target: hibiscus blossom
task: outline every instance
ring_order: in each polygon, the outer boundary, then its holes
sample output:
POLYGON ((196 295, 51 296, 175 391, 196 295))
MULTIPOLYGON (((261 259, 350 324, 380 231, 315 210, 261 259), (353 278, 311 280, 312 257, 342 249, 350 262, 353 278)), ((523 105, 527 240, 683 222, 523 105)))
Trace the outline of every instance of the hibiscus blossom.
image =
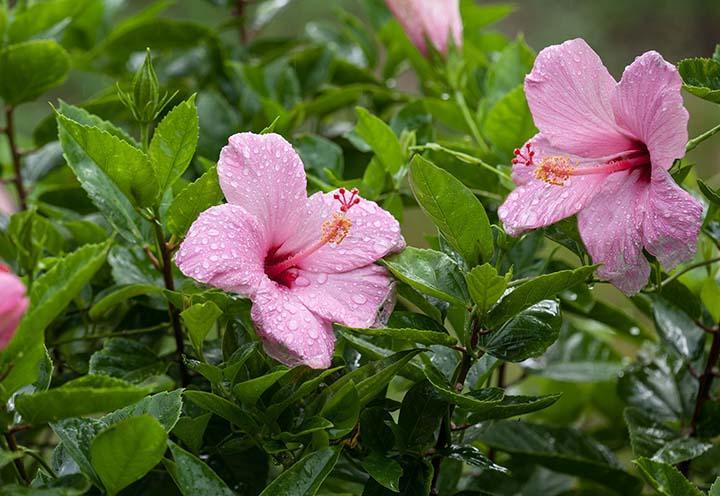
POLYGON ((202 213, 190 229, 176 256, 176 264, 185 275, 202 282, 252 299, 252 318, 268 355, 290 366, 304 364, 314 368, 329 368, 334 347, 332 321, 355 327, 368 327, 385 320, 395 298, 392 281, 385 269, 373 263, 380 258, 405 246, 398 222, 375 203, 361 198, 356 190, 314 194, 308 198, 303 164, 291 145, 279 135, 242 133, 231 137, 221 153, 218 166, 221 187, 229 203, 211 208, 202 213))
POLYGON ((0 262, 0 350, 5 348, 13 336, 18 325, 28 306, 28 300, 26 296, 26 288, 20 279, 10 271, 10 268, 0 262))
POLYGON ((637 293, 647 282, 651 270, 643 249, 657 258, 666 271, 693 257, 702 217, 702 205, 674 182, 668 171, 674 160, 685 155, 688 115, 681 96, 681 79, 676 69, 654 51, 646 52, 626 68, 619 84, 609 73, 596 53, 580 38, 542 50, 525 82, 525 92, 534 121, 540 132, 514 154, 513 179, 517 186, 497 212, 507 232, 515 236, 528 230, 552 224, 577 213, 580 235, 595 263, 602 263, 597 274, 629 295, 637 293))
POLYGON ((404 30, 413 43, 423 54, 427 54, 426 38, 433 45, 435 49, 443 55, 447 54, 451 37, 456 47, 462 47, 462 35, 463 27, 460 13, 459 0, 386 0, 387 5, 402 26, 404 30))

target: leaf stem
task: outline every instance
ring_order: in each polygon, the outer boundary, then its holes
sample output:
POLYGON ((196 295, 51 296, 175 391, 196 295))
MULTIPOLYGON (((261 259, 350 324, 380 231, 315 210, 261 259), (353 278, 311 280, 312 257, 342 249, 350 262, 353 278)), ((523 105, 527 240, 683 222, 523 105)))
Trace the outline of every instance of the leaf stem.
POLYGON ((664 287, 671 282, 677 279, 684 274, 692 270, 715 263, 720 262, 720 256, 715 258, 692 264, 681 270, 675 273, 663 281, 661 285, 664 287))
MULTIPOLYGON (((710 398, 710 394, 715 374, 714 370, 720 356, 720 333, 714 332, 712 336, 711 346, 703 373, 699 376, 699 385, 693 413, 690 424, 688 435, 693 438, 697 433, 698 422, 702 413, 703 407, 710 398)), ((687 477, 690 466, 690 460, 680 463, 678 469, 687 477)))
MULTIPOLYGON (((29 486, 30 480, 26 471, 23 463, 21 458, 15 458, 13 462, 18 475, 19 480, 26 486, 29 486)), ((20 451, 16 441, 15 436, 13 432, 8 432, 4 434, 4 436, 6 441, 9 449, 14 452, 20 451)))
MULTIPOLYGON (((452 418, 455 406, 454 404, 450 404, 441 422, 440 429, 434 450, 435 455, 432 459, 433 473, 430 494, 434 496, 439 495, 437 485, 439 478, 441 466, 444 456, 437 454, 452 443, 452 418)), ((468 373, 474 362, 472 351, 476 347, 479 336, 479 322, 477 316, 473 315, 471 325, 471 333, 469 350, 464 350, 461 361, 454 374, 453 380, 454 388, 458 394, 462 392, 468 373)))
POLYGON ((508 181, 512 181, 512 178, 507 174, 478 158, 468 154, 451 149, 437 143, 428 143, 411 147, 411 150, 416 152, 428 150, 437 151, 441 151, 451 155, 463 162, 480 166, 508 181))
POLYGON ((686 153, 690 152, 695 148, 701 143, 719 132, 720 132, 720 123, 714 127, 694 138, 689 140, 686 146, 686 153))
POLYGON ((17 145, 15 133, 14 111, 15 107, 6 104, 5 111, 6 124, 3 130, 7 137, 13 165, 14 169, 14 176, 13 181, 16 188, 21 209, 26 211, 27 207, 27 194, 22 177, 22 155, 17 145))
POLYGON ((467 124, 476 143, 485 151, 489 150, 489 146, 483 138, 480 132, 476 122, 468 106, 463 94, 460 90, 456 89, 454 91, 454 98, 463 115, 463 117, 467 124))
MULTIPOLYGON (((190 375, 184 360, 184 339, 178 310, 170 300, 168 303, 168 312, 171 325, 173 330, 176 346, 177 360, 180 372, 181 382, 183 387, 187 386, 190 382, 190 375)), ((165 237, 159 217, 156 213, 153 225, 156 238, 161 257, 161 270, 166 289, 170 291, 175 291, 175 287, 172 272, 172 267, 171 254, 165 241, 165 237)))

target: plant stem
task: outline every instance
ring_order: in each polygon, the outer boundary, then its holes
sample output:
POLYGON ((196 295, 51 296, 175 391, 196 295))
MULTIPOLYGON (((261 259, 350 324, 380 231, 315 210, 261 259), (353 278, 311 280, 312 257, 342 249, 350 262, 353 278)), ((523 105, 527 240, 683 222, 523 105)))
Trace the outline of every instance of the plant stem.
POLYGON ((26 211, 27 207, 27 193, 22 178, 22 169, 21 154, 16 142, 14 116, 14 107, 8 104, 5 108, 6 125, 4 131, 7 137, 13 165, 14 169, 14 177, 13 181, 16 188, 21 209, 26 211))
MULTIPOLYGON (((183 387, 187 386, 190 382, 190 376, 183 358, 184 352, 184 339, 181 326, 178 309, 170 302, 168 302, 168 311, 171 325, 173 329, 176 345, 176 350, 181 379, 181 383, 183 387)), ((173 292, 175 289, 172 271, 171 255, 166 243, 164 234, 158 217, 156 214, 153 224, 156 238, 161 257, 163 278, 166 289, 173 292)))
POLYGON ((463 162, 475 165, 479 165, 489 171, 508 181, 512 181, 512 178, 508 175, 480 159, 471 155, 451 149, 437 143, 425 143, 427 144, 410 147, 412 151, 426 151, 424 150, 441 151, 451 155, 463 162))
MULTIPOLYGON (((23 463, 20 458, 17 458, 13 461, 20 480, 25 486, 29 485, 30 480, 26 471, 23 463)), ((14 433, 10 432, 4 434, 8 447, 11 451, 15 452, 19 451, 19 449, 15 437, 14 433)))
POLYGON ((469 108, 462 92, 456 89, 454 92, 455 101, 460 108, 466 122, 476 143, 485 151, 489 150, 489 146, 485 141, 480 133, 478 126, 469 108))
MULTIPOLYGON (((697 429, 704 404, 710 399, 710 394, 712 385, 715 375, 714 370, 720 356, 720 333, 714 332, 712 335, 712 341, 706 364, 703 372, 699 378, 699 383, 698 392, 690 425, 688 435, 693 438, 697 433, 697 429)), ((680 463, 678 469, 687 477, 690 466, 690 460, 680 463)))
POLYGON ((142 149, 147 152, 149 146, 150 134, 151 123, 140 123, 140 138, 142 149))
MULTIPOLYGON (((459 394, 462 392, 467 375, 474 362, 472 351, 476 346, 479 335, 479 325, 477 317, 473 316, 471 326, 470 350, 464 350, 461 361, 454 374, 453 381, 455 391, 459 394)), ((454 411, 455 405, 451 404, 441 422, 438 438, 434 450, 437 453, 452 444, 452 428, 451 424, 454 411)), ((430 494, 434 496, 439 495, 437 485, 439 478, 441 466, 444 456, 437 454, 432 458, 433 474, 430 494)))
POLYGON ((235 11, 234 13, 238 20, 240 41, 242 45, 245 45, 248 39, 248 35, 246 25, 246 8, 247 0, 236 0, 235 11))
POLYGON ((682 270, 677 272, 666 279, 662 282, 662 286, 665 286, 687 272, 688 272, 697 268, 713 264, 714 263, 720 262, 720 256, 715 258, 696 263, 688 266, 682 270))
POLYGON ((688 141, 686 148, 686 153, 689 152, 695 148, 701 143, 719 132, 720 132, 720 124, 711 129, 696 137, 688 141))

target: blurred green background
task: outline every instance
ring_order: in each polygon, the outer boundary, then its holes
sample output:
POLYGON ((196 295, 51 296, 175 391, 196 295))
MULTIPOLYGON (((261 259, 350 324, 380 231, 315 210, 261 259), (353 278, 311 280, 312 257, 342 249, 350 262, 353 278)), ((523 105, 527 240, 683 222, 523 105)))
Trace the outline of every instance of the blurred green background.
MULTIPOLYGON (((511 3, 516 6, 515 12, 495 27, 511 39, 521 33, 537 52, 545 46, 576 37, 583 37, 594 47, 616 78, 621 76, 623 68, 644 51, 654 49, 674 64, 685 57, 710 56, 720 39, 720 0, 519 0, 511 3)), ((282 5, 286 7, 260 32, 251 32, 251 36, 285 36, 304 33, 308 21, 333 18, 339 6, 363 16, 363 2, 355 0, 270 0, 257 7, 270 9, 282 5)), ((200 21, 224 30, 223 37, 238 38, 227 5, 235 3, 231 0, 178 0, 166 15, 200 21)), ((83 101, 114 82, 97 75, 74 71, 66 84, 52 98, 60 97, 72 103, 83 101)), ((698 164, 697 174, 716 186, 720 185, 720 140, 711 140, 692 153, 691 158, 698 164)), ((720 121, 720 107, 686 94, 686 102, 691 114, 690 129, 691 138, 720 121)), ((20 122, 20 131, 28 137, 36 122, 48 112, 47 101, 39 101, 24 107, 20 122)), ((109 4, 117 5, 125 12, 137 11, 151 4, 149 0, 110 0, 109 4)))

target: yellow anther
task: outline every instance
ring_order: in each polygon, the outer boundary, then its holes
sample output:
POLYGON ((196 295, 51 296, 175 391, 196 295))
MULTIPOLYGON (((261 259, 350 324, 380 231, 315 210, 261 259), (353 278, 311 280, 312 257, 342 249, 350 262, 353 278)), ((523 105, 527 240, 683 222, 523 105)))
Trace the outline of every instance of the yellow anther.
POLYGON ((322 232, 321 241, 325 243, 331 243, 340 244, 347 236, 352 226, 352 221, 341 212, 335 212, 331 218, 324 221, 322 225, 322 232))
POLYGON ((544 158, 539 162, 535 171, 535 178, 556 186, 563 186, 568 179, 572 176, 576 168, 568 157, 556 156, 550 156, 544 158))

